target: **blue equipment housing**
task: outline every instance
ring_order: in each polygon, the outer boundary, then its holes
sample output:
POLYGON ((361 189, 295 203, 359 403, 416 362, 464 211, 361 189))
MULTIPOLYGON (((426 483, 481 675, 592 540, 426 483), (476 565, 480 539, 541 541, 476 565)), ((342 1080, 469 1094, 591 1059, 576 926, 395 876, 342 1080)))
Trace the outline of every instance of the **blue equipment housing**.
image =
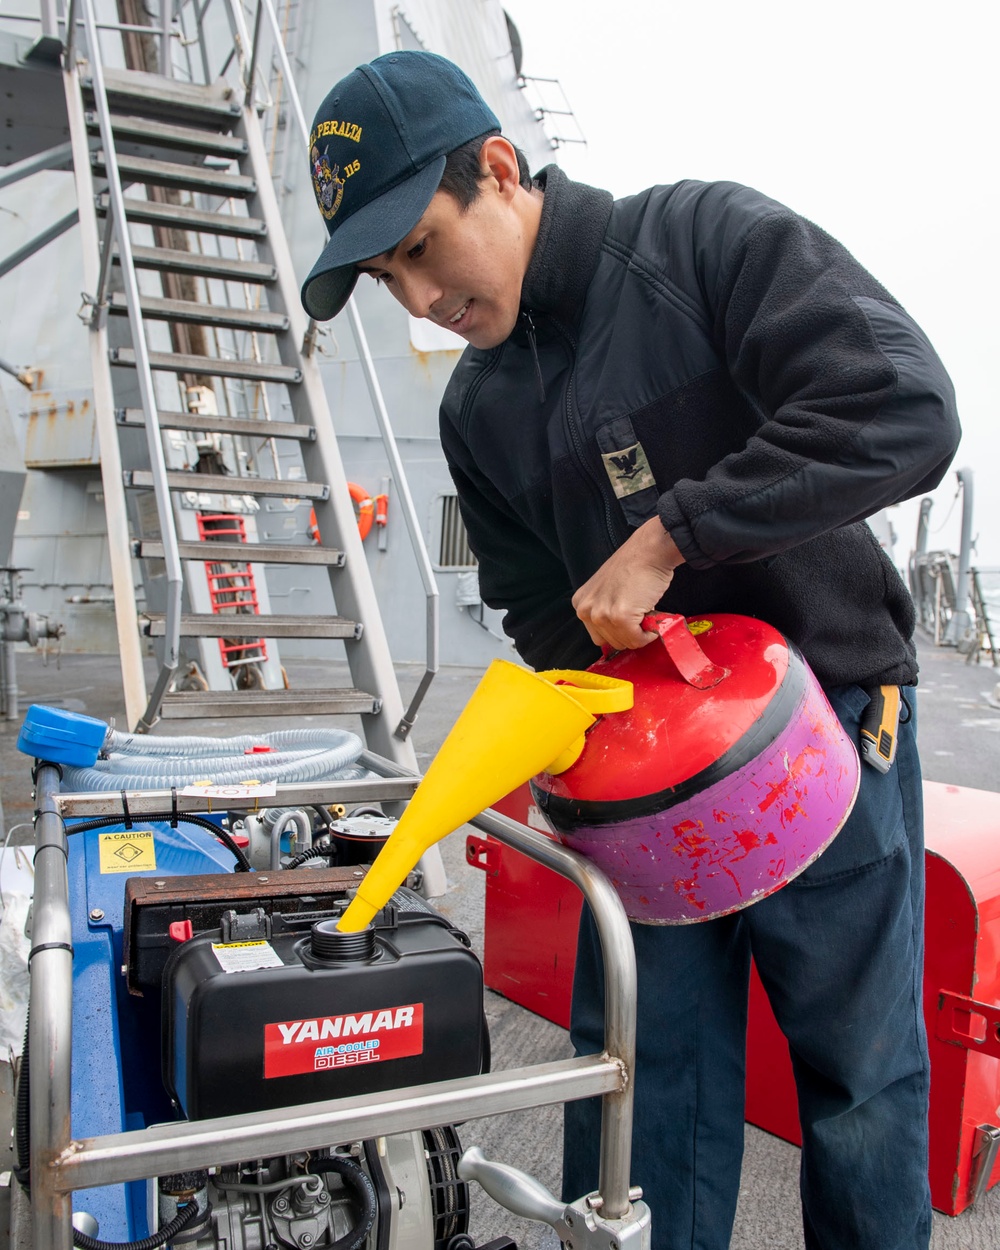
MULTIPOLYGON (((160 1075, 160 1006, 157 998, 131 996, 122 975, 125 882, 136 875, 159 877, 232 872, 233 854, 200 827, 173 828, 167 823, 133 822, 132 833, 152 830, 156 866, 145 872, 101 870, 101 836, 127 832, 125 824, 69 836, 68 881, 74 946, 73 975, 72 1130, 75 1139, 117 1133, 180 1118, 165 1094, 160 1075)), ((77 1192, 74 1205, 95 1215, 104 1241, 132 1241, 149 1235, 156 1198, 147 1180, 77 1192)))

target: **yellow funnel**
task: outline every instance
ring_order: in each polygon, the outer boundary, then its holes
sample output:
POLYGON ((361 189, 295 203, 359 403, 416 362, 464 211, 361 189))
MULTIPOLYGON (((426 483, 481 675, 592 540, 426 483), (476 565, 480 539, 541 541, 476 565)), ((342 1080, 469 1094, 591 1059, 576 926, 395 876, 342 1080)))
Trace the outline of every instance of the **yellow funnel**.
POLYGON ((600 713, 623 710, 632 707, 632 684, 598 674, 568 670, 533 673, 505 660, 493 660, 415 792, 397 826, 366 875, 337 927, 347 933, 363 929, 394 894, 426 849, 540 771, 565 771, 582 752, 585 732, 600 713))

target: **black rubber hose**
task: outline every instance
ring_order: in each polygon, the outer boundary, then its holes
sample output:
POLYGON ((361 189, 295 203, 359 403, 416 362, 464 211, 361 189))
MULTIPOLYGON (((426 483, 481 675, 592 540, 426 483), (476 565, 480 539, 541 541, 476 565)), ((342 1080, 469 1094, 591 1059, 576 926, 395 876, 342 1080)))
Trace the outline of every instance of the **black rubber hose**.
MULTIPOLYGON (((141 820, 146 821, 166 821, 191 824, 208 830, 232 852, 237 861, 237 872, 252 872, 251 864, 243 851, 226 831, 206 818, 191 813, 177 814, 169 811, 159 813, 143 814, 141 820)), ((75 825, 65 825, 67 835, 79 833, 123 823, 122 815, 114 815, 92 819, 75 825)))
POLYGON ((367 1174, 353 1159, 336 1156, 310 1160, 309 1171, 314 1174, 336 1172, 342 1179, 345 1185, 360 1202, 361 1210, 357 1225, 338 1240, 331 1243, 328 1250, 359 1250, 366 1240, 375 1220, 377 1212, 377 1196, 371 1180, 367 1174))
POLYGON ((312 809, 320 819, 319 830, 324 833, 328 831, 334 821, 334 817, 328 809, 318 804, 311 804, 312 809))
MULTIPOLYGON (((15 1116, 15 1140, 17 1161, 12 1171, 19 1184, 30 1195, 30 1085, 28 1027, 26 1023, 24 1044, 19 1068, 15 1116)), ((110 1243, 92 1238, 73 1228, 73 1244, 81 1250, 158 1250, 192 1222, 199 1211, 197 1202, 192 1202, 181 1208, 172 1220, 156 1233, 138 1241, 119 1243, 110 1243)))
POLYGON ((312 859, 327 856, 335 852, 337 848, 331 839, 324 839, 309 849, 298 854, 285 865, 285 870, 297 868, 312 859))
POLYGON ((81 1250, 155 1250, 171 1241, 176 1235, 193 1222, 198 1213, 198 1203, 193 1201, 178 1210, 174 1218, 155 1233, 137 1241, 115 1243, 94 1239, 73 1228, 73 1244, 81 1250))
POLYGON ((30 1083, 29 1068, 28 1023, 26 1018, 24 1042, 18 1073, 15 1113, 15 1137, 16 1161, 12 1171, 14 1176, 25 1192, 30 1194, 30 1083))

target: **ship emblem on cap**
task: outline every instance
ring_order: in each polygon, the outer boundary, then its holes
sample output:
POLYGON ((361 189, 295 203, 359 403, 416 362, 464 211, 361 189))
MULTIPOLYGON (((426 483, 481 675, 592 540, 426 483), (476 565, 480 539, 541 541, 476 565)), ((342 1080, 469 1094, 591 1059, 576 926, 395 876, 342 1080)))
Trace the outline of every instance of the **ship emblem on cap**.
POLYGON ((340 167, 337 163, 331 166, 326 150, 321 156, 315 144, 311 151, 313 188, 320 211, 325 219, 330 220, 335 216, 341 204, 345 180, 340 175, 340 167))

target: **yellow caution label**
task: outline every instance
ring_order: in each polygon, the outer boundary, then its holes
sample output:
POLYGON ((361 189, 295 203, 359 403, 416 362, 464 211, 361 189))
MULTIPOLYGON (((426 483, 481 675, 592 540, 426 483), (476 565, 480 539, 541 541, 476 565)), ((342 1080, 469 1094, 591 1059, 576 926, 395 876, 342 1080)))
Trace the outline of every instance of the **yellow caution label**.
POLYGON ((706 632, 713 628, 713 622, 709 620, 696 620, 687 622, 687 627, 690 633, 696 636, 706 632))
POLYGON ((99 835, 99 872, 103 874, 150 871, 156 869, 156 862, 154 840, 152 831, 133 831, 108 833, 99 835))

